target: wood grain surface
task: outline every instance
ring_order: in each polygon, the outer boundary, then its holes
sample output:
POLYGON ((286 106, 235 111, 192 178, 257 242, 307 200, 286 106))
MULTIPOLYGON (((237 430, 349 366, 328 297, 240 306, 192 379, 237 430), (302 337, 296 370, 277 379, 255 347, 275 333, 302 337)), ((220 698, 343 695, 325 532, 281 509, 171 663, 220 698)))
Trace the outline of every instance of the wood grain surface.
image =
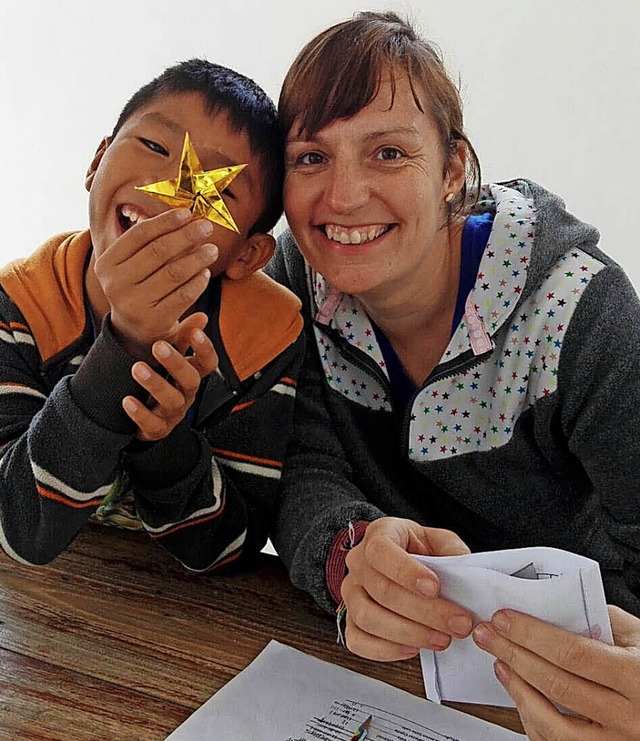
MULTIPOLYGON (((0 740, 5 741, 161 741, 206 700, 255 658, 272 638, 307 653, 379 679, 424 698, 419 660, 382 664, 358 659, 336 644, 335 622, 289 583, 285 570, 275 557, 262 554, 253 569, 227 576, 190 574, 145 535, 90 525, 63 555, 47 566, 27 567, 14 562, 0 552, 0 740)), ((453 706, 518 731, 522 730, 516 711, 472 705, 453 706)))

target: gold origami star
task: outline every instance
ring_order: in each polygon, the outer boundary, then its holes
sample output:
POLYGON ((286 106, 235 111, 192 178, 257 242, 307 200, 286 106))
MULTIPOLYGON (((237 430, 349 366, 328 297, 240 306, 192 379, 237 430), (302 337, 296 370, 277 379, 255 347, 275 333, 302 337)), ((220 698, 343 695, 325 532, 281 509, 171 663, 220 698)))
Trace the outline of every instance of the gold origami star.
POLYGON ((157 182, 149 185, 136 187, 137 190, 143 191, 173 208, 186 207, 195 215, 206 218, 213 222, 238 233, 240 232, 220 194, 246 166, 245 164, 220 168, 205 172, 191 143, 188 132, 186 131, 178 176, 174 179, 157 182))

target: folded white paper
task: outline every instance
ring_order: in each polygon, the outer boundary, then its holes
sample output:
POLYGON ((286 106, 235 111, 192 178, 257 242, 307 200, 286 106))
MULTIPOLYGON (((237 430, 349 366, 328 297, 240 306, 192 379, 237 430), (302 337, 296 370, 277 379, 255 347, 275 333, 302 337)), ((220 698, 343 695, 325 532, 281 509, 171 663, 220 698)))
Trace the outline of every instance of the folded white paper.
MULTIPOLYGON (((502 608, 510 608, 538 617, 566 630, 600 639, 609 644, 613 642, 599 565, 591 559, 553 548, 537 547, 446 557, 415 556, 439 576, 442 596, 470 610, 476 623, 489 620, 495 611, 502 608)), ((495 677, 493 670, 494 657, 477 647, 471 637, 455 640, 444 652, 421 651, 421 662, 427 696, 437 703, 445 700, 513 707, 514 702, 495 677)))

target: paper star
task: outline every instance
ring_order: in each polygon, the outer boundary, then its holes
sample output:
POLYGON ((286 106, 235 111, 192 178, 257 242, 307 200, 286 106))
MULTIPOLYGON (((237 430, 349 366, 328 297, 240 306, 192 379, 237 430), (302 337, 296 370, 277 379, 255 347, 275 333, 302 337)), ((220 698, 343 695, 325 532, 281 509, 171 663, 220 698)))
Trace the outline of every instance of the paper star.
POLYGON ((191 144, 188 132, 186 131, 178 176, 174 179, 159 182, 135 188, 174 208, 186 207, 196 216, 204 217, 225 228, 240 233, 220 193, 225 190, 236 176, 245 168, 246 164, 224 167, 204 172, 195 150, 191 144))

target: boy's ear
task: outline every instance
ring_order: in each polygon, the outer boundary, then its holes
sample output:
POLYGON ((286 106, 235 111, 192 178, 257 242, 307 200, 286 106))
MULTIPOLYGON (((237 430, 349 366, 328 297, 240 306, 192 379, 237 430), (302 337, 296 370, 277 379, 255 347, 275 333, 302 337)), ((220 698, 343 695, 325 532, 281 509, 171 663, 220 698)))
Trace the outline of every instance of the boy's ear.
POLYGON ((85 187, 87 191, 90 191, 92 183, 101 160, 105 152, 111 141, 110 137, 105 136, 98 147, 86 173, 85 182, 85 187))
POLYGON ((255 233, 247 239, 240 253, 235 259, 227 268, 225 273, 229 279, 238 280, 249 276, 265 266, 273 254, 276 244, 275 239, 270 235, 262 233, 255 233))

